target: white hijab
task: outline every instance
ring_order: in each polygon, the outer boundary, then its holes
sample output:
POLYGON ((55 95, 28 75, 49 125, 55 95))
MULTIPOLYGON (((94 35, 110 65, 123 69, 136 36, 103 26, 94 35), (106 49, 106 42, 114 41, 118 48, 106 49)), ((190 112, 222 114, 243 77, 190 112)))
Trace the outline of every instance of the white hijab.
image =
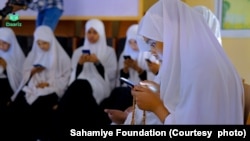
MULTIPOLYGON (((121 68, 122 70, 124 66, 124 60, 125 62, 124 55, 131 56, 132 59, 137 61, 139 53, 139 50, 133 50, 129 43, 129 40, 134 39, 132 40, 136 40, 137 36, 137 34, 138 24, 132 24, 127 30, 126 35, 126 39, 124 49, 120 56, 119 60, 118 61, 118 67, 117 71, 118 73, 117 84, 115 85, 120 86, 120 79, 119 79, 121 75, 120 72, 121 68)), ((140 80, 139 76, 138 78, 138 73, 134 70, 133 69, 129 69, 129 76, 130 74, 129 80, 135 83, 138 83, 140 80)), ((140 66, 139 63, 138 65, 140 66)))
MULTIPOLYGON (((118 74, 117 85, 115 86, 120 86, 120 71, 124 66, 124 57, 122 56, 128 55, 129 57, 130 55, 133 60, 137 61, 139 67, 140 67, 145 70, 147 70, 147 76, 148 80, 153 80, 155 75, 149 70, 147 63, 145 59, 147 58, 151 60, 152 62, 156 62, 159 63, 155 57, 143 47, 141 46, 147 46, 144 42, 143 37, 138 35, 138 24, 132 24, 128 29, 126 35, 126 39, 124 49, 120 56, 118 66, 118 74), (139 50, 133 50, 129 43, 129 39, 130 40, 132 39, 136 40, 138 47, 139 50)), ((129 73, 130 77, 128 79, 136 84, 137 84, 142 80, 140 80, 138 72, 133 69, 129 69, 129 73)))
POLYGON ((10 28, 5 27, 1 27, 0 30, 0 40, 2 40, 10 44, 10 46, 9 50, 5 52, 5 51, 0 50, 0 57, 4 59, 7 63, 7 68, 6 68, 8 76, 4 76, 6 75, 0 73, 1 78, 8 78, 10 85, 13 91, 16 91, 18 87, 20 84, 22 77, 22 68, 25 58, 25 56, 20 46, 12 29, 10 28))
MULTIPOLYGON (((137 36, 138 24, 135 24, 131 25, 128 29, 126 33, 126 38, 125 45, 124 49, 122 53, 124 54, 122 55, 130 55, 132 59, 136 60, 138 56, 139 52, 140 51, 133 50, 132 47, 130 47, 129 41, 132 40, 136 40, 137 36)), ((122 56, 121 56, 122 58, 124 57, 122 56)))
POLYGON ((75 80, 76 72, 77 65, 83 49, 89 49, 91 53, 92 54, 96 54, 97 57, 101 63, 103 65, 105 74, 104 75, 105 79, 100 75, 93 63, 84 63, 82 72, 79 75, 77 79, 84 79, 88 80, 92 87, 93 93, 94 98, 95 97, 96 101, 98 104, 105 98, 109 96, 111 89, 113 89, 115 85, 116 73, 117 65, 117 61, 115 52, 113 48, 107 45, 106 41, 105 28, 103 22, 97 19, 92 19, 88 21, 87 21, 85 29, 85 37, 87 37, 87 33, 90 28, 94 28, 97 32, 99 35, 99 40, 95 43, 93 44, 89 42, 87 38, 85 39, 84 44, 82 47, 80 47, 74 51, 72 58, 72 68, 73 70, 71 74, 70 84, 75 80))
POLYGON ((142 36, 138 35, 137 36, 137 43, 139 48, 139 52, 137 61, 140 67, 145 70, 147 71, 147 80, 154 80, 156 75, 152 73, 148 66, 146 59, 148 59, 152 62, 158 64, 160 64, 160 60, 159 60, 149 51, 151 50, 147 48, 148 46, 142 36))
POLYGON ((200 5, 194 7, 192 7, 196 10, 201 14, 207 23, 210 28, 217 38, 220 44, 222 44, 221 33, 221 28, 220 23, 216 16, 211 10, 204 6, 200 5))
POLYGON ((239 75, 209 27, 202 17, 183 2, 176 0, 159 0, 147 11, 139 27, 139 34, 158 41, 163 41, 164 45, 163 56, 163 61, 160 70, 160 96, 170 113, 165 120, 165 124, 243 124, 243 88, 241 79, 239 75))
POLYGON ((32 49, 28 55, 27 59, 25 60, 23 74, 23 80, 18 92, 17 91, 13 97, 12 96, 12 100, 14 100, 19 91, 22 90, 26 93, 25 96, 28 103, 31 104, 40 96, 50 94, 55 92, 60 99, 66 90, 70 75, 70 58, 56 39, 53 32, 49 27, 45 26, 39 26, 34 33, 34 40, 33 44, 32 49), (34 64, 40 64, 46 68, 45 70, 40 73, 37 73, 32 76, 26 87, 25 84, 30 77, 30 73, 32 69, 34 64), (50 47, 48 51, 44 51, 38 46, 37 41, 42 40, 50 43, 50 47), (41 82, 49 82, 49 87, 43 88, 36 88, 36 85, 41 82))

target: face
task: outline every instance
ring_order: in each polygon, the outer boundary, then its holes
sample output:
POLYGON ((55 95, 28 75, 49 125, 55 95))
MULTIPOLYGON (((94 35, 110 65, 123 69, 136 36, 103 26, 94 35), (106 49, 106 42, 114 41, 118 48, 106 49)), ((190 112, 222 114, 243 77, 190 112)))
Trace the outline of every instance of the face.
POLYGON ((37 43, 40 48, 44 51, 48 51, 50 47, 50 43, 42 40, 37 40, 37 43))
POLYGON ((148 38, 146 37, 144 37, 145 42, 149 45, 151 49, 150 50, 150 51, 157 59, 162 60, 163 50, 163 42, 156 41, 148 38))
POLYGON ((91 28, 90 28, 87 33, 87 38, 90 43, 96 43, 99 39, 99 35, 95 29, 91 28))
POLYGON ((10 44, 2 40, 0 40, 0 50, 5 51, 3 52, 7 52, 9 50, 10 46, 10 44))
POLYGON ((130 39, 129 42, 130 47, 135 51, 139 51, 138 44, 137 46, 137 41, 133 39, 130 39))

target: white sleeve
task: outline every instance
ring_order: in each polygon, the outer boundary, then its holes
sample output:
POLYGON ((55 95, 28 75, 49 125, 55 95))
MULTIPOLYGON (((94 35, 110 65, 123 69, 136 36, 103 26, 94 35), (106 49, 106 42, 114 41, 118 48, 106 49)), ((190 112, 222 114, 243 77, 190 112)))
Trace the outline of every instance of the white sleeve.
POLYGON ((175 114, 169 114, 165 119, 164 123, 165 125, 170 124, 176 124, 174 118, 175 120, 174 115, 175 114))

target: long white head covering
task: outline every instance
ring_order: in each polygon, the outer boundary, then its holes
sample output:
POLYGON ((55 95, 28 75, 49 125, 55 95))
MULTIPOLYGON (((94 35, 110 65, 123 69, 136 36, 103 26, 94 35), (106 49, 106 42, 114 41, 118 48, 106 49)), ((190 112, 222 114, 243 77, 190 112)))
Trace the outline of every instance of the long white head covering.
POLYGON ((105 98, 109 96, 111 89, 113 89, 115 85, 116 73, 117 65, 117 61, 115 52, 113 48, 107 45, 106 41, 105 28, 103 22, 98 19, 92 19, 88 21, 87 22, 85 26, 85 37, 87 37, 87 33, 90 28, 92 28, 96 30, 99 35, 99 40, 95 43, 90 43, 86 38, 82 47, 80 47, 74 51, 74 53, 72 57, 72 68, 73 70, 71 75, 70 84, 76 79, 84 79, 88 80, 92 86, 93 94, 97 102, 98 103, 99 103, 105 98), (100 74, 99 76, 99 73, 93 63, 84 63, 82 72, 79 74, 78 78, 76 78, 76 70, 79 59, 82 54, 82 49, 89 49, 91 53, 96 55, 98 59, 101 63, 103 65, 105 74, 104 74, 105 79, 104 80, 100 74))
POLYGON ((139 26, 139 34, 158 41, 163 41, 164 45, 163 56, 163 61, 160 70, 160 96, 170 113, 165 120, 165 124, 243 124, 243 91, 242 82, 236 70, 219 43, 213 33, 199 13, 194 10, 184 3, 178 0, 159 0, 148 10, 139 26))
POLYGON ((84 49, 90 49, 90 50, 92 54, 96 54, 99 59, 100 57, 100 61, 105 61, 101 59, 107 58, 106 57, 107 47, 108 46, 107 43, 106 38, 105 27, 103 23, 103 22, 98 19, 91 19, 86 22, 85 29, 85 37, 87 37, 87 32, 91 29, 89 28, 94 28, 97 32, 99 35, 99 40, 95 43, 94 44, 90 43, 86 38, 84 41, 84 49))
POLYGON ((221 28, 220 23, 216 16, 211 10, 204 6, 200 5, 199 5, 194 7, 192 7, 196 10, 200 13, 201 13, 203 17, 207 23, 209 27, 210 27, 212 31, 215 35, 220 43, 221 44, 222 44, 221 33, 221 28))
MULTIPOLYGON (((120 76, 120 70, 123 69, 124 65, 124 55, 132 56, 131 57, 132 59, 136 61, 137 61, 138 66, 147 71, 147 79, 152 81, 155 75, 151 72, 150 71, 148 67, 145 59, 147 58, 151 60, 153 62, 157 62, 158 64, 158 60, 147 50, 145 50, 145 47, 147 47, 142 36, 138 35, 138 24, 132 24, 128 29, 126 33, 126 39, 124 49, 120 56, 118 66, 118 76, 120 76), (135 40, 137 44, 138 48, 138 50, 133 50, 128 41, 132 39, 135 40)), ((128 79, 136 84, 140 82, 142 80, 140 80, 138 72, 132 69, 129 69, 129 73, 130 77, 128 79)), ((118 77, 117 86, 120 86, 120 80, 118 77)))
MULTIPOLYGON (((136 41, 138 28, 138 24, 134 24, 132 25, 128 28, 128 29, 126 33, 126 38, 125 45, 123 53, 123 55, 130 55, 132 59, 136 60, 138 56, 139 50, 133 50, 132 47, 131 48, 129 42, 131 39, 136 41)), ((121 57, 123 57, 122 55, 121 57)))
POLYGON ((137 35, 137 44, 139 48, 139 52, 137 60, 137 62, 141 68, 147 72, 147 80, 154 80, 156 75, 149 69, 146 59, 148 59, 152 62, 158 64, 160 64, 160 60, 159 60, 147 49, 147 45, 148 46, 144 40, 143 36, 137 35))
POLYGON ((16 91, 18 87, 20 84, 22 77, 22 68, 25 58, 25 56, 20 46, 12 29, 10 28, 5 27, 1 27, 0 30, 0 40, 2 40, 10 44, 10 46, 9 50, 5 52, 5 51, 0 50, 0 57, 4 59, 7 63, 7 68, 6 68, 8 76, 4 76, 4 77, 8 77, 9 82, 11 87, 13 91, 16 91))
MULTIPOLYGON (((139 52, 139 50, 133 50, 128 41, 132 39, 136 41, 138 28, 138 24, 134 24, 128 27, 126 34, 126 39, 123 52, 121 53, 118 64, 118 73, 117 86, 120 86, 120 78, 119 80, 120 74, 120 70, 123 69, 124 65, 124 60, 125 62, 124 55, 131 56, 132 59, 137 61, 139 52)), ((129 69, 129 76, 130 74, 129 80, 135 83, 138 83, 140 80, 139 76, 138 78, 138 73, 134 70, 133 69, 129 69)))
MULTIPOLYGON (((45 26, 39 26, 34 33, 34 40, 33 44, 32 49, 28 55, 27 59, 25 60, 23 73, 24 75, 20 90, 22 89, 26 94, 26 99, 29 104, 31 104, 40 96, 55 93, 57 94, 59 98, 63 95, 67 87, 70 75, 71 70, 70 69, 70 58, 56 39, 53 32, 49 27, 45 26), (24 85, 30 77, 30 73, 32 69, 34 64, 39 64, 45 67, 46 69, 39 73, 34 74, 31 78, 27 86, 24 85), (51 45, 48 51, 44 51, 39 47, 37 41, 39 40, 46 41, 51 45), (49 82, 49 87, 43 88, 36 88, 36 85, 41 82, 49 82)), ((15 99, 16 94, 11 99, 15 99)))

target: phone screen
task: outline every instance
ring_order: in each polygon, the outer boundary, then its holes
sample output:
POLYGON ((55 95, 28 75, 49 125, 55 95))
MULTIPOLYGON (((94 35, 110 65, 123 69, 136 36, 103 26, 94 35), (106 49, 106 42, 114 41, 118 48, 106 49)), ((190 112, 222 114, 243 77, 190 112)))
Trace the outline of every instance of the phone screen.
POLYGON ((43 67, 43 66, 39 64, 35 64, 32 66, 37 67, 43 67))
POLYGON ((126 56, 125 54, 124 59, 131 59, 131 57, 130 56, 126 56))
POLYGON ((149 63, 151 63, 151 60, 149 59, 144 59, 149 63))
POLYGON ((90 50, 82 50, 82 53, 85 54, 90 54, 90 50))
POLYGON ((133 88, 134 87, 134 83, 129 80, 125 78, 121 77, 120 80, 121 80, 128 85, 128 86, 133 88))

